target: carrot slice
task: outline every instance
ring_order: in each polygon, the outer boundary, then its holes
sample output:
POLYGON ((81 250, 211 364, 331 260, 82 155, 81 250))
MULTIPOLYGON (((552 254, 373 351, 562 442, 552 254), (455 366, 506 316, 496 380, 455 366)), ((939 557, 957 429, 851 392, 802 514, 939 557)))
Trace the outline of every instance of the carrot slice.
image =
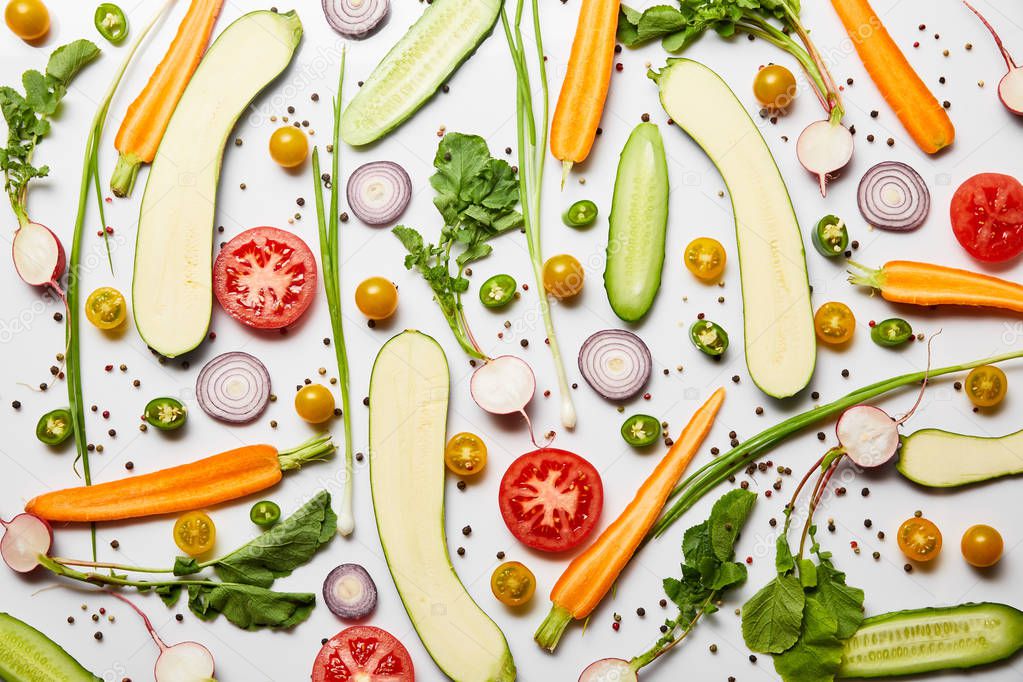
POLYGON ((850 274, 849 281, 858 285, 871 287, 880 291, 883 298, 893 302, 928 306, 941 304, 999 308, 1023 313, 1023 285, 981 273, 927 263, 908 261, 892 261, 875 270, 850 261, 860 272, 850 274))

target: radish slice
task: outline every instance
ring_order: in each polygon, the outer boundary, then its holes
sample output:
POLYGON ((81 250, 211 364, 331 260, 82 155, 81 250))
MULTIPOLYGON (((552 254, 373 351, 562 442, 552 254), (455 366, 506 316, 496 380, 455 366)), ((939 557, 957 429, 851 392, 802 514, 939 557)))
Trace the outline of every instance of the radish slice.
POLYGON ((65 252, 61 243, 54 233, 46 227, 37 223, 29 222, 18 229, 14 236, 12 248, 14 264, 19 277, 27 283, 33 286, 57 285, 58 281, 64 272, 66 264, 65 252))
POLYGON ((147 631, 161 652, 156 661, 154 668, 155 682, 208 682, 212 680, 215 672, 213 654, 204 646, 192 640, 169 646, 165 643, 156 631, 147 615, 129 599, 115 592, 106 593, 125 603, 142 618, 147 631))
POLYGON ((201 408, 210 417, 230 423, 246 423, 258 417, 265 409, 269 401, 271 386, 270 377, 266 366, 252 355, 242 352, 230 352, 215 357, 202 368, 196 380, 196 397, 201 408))
POLYGON ((616 658, 607 658, 596 661, 588 666, 581 674, 578 682, 638 682, 638 675, 625 660, 616 658))
POLYGON ((827 120, 813 122, 803 130, 797 141, 796 149, 797 157, 805 169, 818 176, 822 196, 826 196, 826 184, 828 176, 844 168, 849 162, 852 156, 854 147, 853 137, 850 131, 840 123, 827 120))
POLYGON ((630 399, 640 392, 651 375, 652 358, 648 347, 638 336, 625 330, 609 329, 594 333, 583 344, 578 355, 578 367, 584 378, 594 391, 609 400, 621 401, 630 399))
POLYGON ((368 37, 380 27, 388 16, 390 7, 389 0, 322 0, 322 9, 329 25, 336 31, 347 38, 356 39, 362 39, 368 37))
POLYGON ((993 27, 977 9, 964 0, 964 4, 977 16, 992 35, 1001 54, 1006 63, 1007 73, 999 82, 998 93, 1003 105, 1014 114, 1023 115, 1023 67, 1018 66, 993 27))
POLYGON ((389 161, 378 161, 365 164, 355 170, 348 181, 347 190, 347 199, 352 212, 361 220, 370 225, 381 225, 393 223, 405 210, 411 199, 412 187, 409 175, 400 165, 389 161))
POLYGON ((324 600, 330 611, 340 618, 354 620, 366 617, 375 610, 377 602, 377 589, 373 580, 364 567, 358 564, 346 563, 338 566, 329 573, 324 581, 322 591, 324 600))
POLYGON ((860 467, 873 468, 886 463, 895 456, 899 443, 898 423, 885 412, 877 407, 866 405, 857 405, 846 410, 840 417, 836 426, 836 434, 842 447, 850 458, 860 467))
POLYGON ((5 530, 3 537, 0 541, 0 555, 11 570, 21 573, 28 573, 39 565, 38 556, 48 555, 53 539, 52 529, 46 521, 32 514, 22 513, 7 521, 0 520, 0 524, 5 530))
POLYGON ((902 162, 889 161, 876 164, 865 173, 859 184, 857 199, 860 212, 868 223, 878 228, 896 231, 905 231, 917 229, 925 222, 930 209, 930 193, 922 177, 911 167, 902 162))
POLYGON ((475 370, 470 381, 470 391, 474 400, 480 407, 488 412, 501 415, 522 412, 535 393, 536 384, 533 372, 526 362, 515 356, 503 355, 490 360, 475 370))

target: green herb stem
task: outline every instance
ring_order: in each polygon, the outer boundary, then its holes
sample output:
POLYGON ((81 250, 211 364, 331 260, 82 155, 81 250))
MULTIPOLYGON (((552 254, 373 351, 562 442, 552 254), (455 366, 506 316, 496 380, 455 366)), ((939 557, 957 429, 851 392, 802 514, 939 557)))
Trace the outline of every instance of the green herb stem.
POLYGON ((138 580, 132 580, 118 576, 92 572, 83 572, 72 569, 57 560, 40 554, 37 558, 41 566, 59 576, 91 584, 98 585, 129 587, 144 589, 151 589, 164 586, 178 586, 199 585, 215 587, 225 583, 209 580, 142 581, 138 580))
POLYGON ((628 663, 633 672, 637 672, 641 669, 669 651, 686 638, 712 603, 719 598, 721 592, 715 591, 709 595, 695 616, 676 633, 683 621, 684 615, 680 613, 678 617, 666 623, 668 630, 649 650, 631 659, 628 663))

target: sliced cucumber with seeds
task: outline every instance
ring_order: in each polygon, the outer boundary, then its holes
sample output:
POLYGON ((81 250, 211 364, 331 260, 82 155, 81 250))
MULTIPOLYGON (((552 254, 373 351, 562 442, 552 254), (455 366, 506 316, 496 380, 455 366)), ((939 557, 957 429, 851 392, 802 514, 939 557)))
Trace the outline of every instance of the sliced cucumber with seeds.
POLYGON ((85 669, 59 645, 37 629, 6 613, 0 613, 0 679, 9 682, 102 682, 100 678, 85 669))
POLYGON ((925 673, 943 670, 970 668, 1005 659, 1023 647, 1023 612, 1006 605, 995 603, 969 603, 956 606, 900 611, 875 616, 865 620, 852 638, 846 641, 842 665, 838 678, 874 678, 925 673))
POLYGON ((344 141, 353 146, 364 145, 381 138, 413 115, 475 50, 490 33, 498 17, 502 4, 501 0, 435 0, 375 68, 343 113, 340 134, 344 141))

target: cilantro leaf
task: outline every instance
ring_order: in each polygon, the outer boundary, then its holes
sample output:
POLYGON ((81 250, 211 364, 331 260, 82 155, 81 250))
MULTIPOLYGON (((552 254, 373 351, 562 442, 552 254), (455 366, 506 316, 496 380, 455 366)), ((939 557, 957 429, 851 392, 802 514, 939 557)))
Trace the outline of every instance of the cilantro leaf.
POLYGON ((746 602, 742 608, 742 632, 745 643, 751 650, 761 653, 780 653, 793 646, 800 636, 803 610, 806 598, 798 577, 788 574, 777 576, 746 602))

